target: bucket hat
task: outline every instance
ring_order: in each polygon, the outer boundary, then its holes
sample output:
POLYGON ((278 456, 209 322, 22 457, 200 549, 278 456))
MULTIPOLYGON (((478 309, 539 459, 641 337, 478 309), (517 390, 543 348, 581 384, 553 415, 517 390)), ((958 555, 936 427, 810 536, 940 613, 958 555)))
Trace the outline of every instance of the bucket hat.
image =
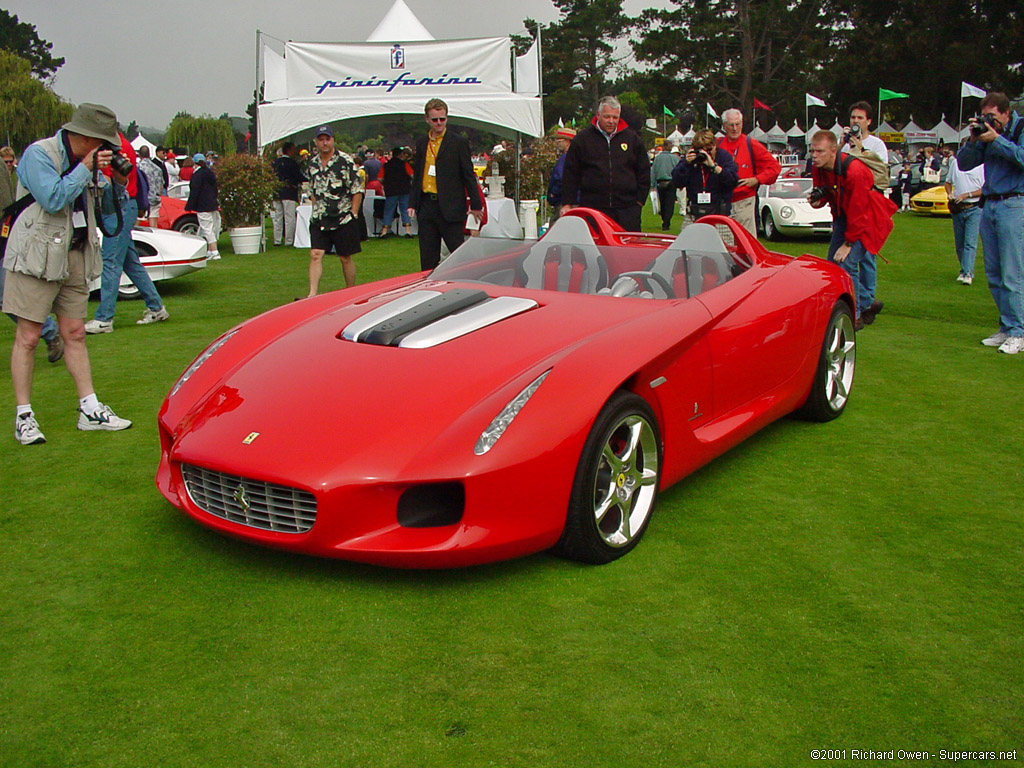
POLYGON ((120 139, 118 133, 118 124, 116 116, 112 110, 102 105, 83 103, 77 108, 70 121, 62 126, 63 129, 85 136, 104 140, 115 146, 120 146, 120 139))

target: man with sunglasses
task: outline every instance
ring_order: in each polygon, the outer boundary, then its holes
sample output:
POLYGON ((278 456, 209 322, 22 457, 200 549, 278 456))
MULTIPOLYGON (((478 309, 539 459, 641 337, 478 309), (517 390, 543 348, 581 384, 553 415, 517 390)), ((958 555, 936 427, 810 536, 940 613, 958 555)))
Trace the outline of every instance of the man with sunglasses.
POLYGON ((463 243, 466 224, 466 200, 469 199, 470 216, 476 219, 477 227, 482 219, 483 201, 473 168, 468 141, 460 135, 448 132, 448 106, 441 99, 430 99, 424 109, 429 133, 417 141, 409 203, 409 215, 418 218, 421 270, 433 269, 439 264, 442 239, 452 252, 463 243))

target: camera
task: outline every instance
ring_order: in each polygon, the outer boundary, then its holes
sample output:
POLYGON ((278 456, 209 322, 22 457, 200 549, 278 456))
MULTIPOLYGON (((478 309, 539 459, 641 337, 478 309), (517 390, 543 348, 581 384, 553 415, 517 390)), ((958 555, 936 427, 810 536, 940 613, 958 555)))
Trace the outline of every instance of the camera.
POLYGON ((991 114, 986 114, 976 118, 977 122, 970 125, 971 133, 977 138, 987 131, 985 126, 991 127, 995 132, 1000 133, 1000 127, 991 114))
POLYGON ((843 144, 848 144, 851 138, 859 138, 861 135, 861 126, 858 124, 854 124, 845 131, 843 139, 843 144))
POLYGON ((708 164, 710 160, 710 156, 708 154, 705 150, 695 150, 696 155, 692 161, 693 164, 697 165, 708 164))
POLYGON ((825 187, 813 187, 807 197, 808 201, 813 204, 821 201, 825 199, 829 193, 829 190, 825 187))
POLYGON ((109 150, 113 153, 110 164, 112 169, 121 176, 127 177, 133 169, 133 165, 124 155, 119 147, 116 147, 108 142, 106 142, 99 148, 102 150, 109 150))

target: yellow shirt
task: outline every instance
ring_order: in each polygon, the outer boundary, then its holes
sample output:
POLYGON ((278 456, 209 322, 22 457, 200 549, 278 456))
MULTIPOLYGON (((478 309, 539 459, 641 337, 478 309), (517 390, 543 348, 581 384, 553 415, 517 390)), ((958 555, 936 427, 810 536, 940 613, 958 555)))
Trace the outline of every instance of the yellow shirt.
POLYGON ((430 173, 430 169, 436 166, 436 158, 445 135, 444 132, 436 139, 428 135, 428 142, 424 164, 424 168, 422 182, 422 191, 436 195, 438 191, 436 179, 436 175, 430 173))

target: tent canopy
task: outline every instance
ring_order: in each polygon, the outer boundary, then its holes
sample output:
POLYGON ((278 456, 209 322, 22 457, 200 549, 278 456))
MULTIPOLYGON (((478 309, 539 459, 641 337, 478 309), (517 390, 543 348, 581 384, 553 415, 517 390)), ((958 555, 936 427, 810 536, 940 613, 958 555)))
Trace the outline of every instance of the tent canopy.
POLYGON ((283 57, 260 40, 266 103, 258 105, 258 136, 261 145, 328 123, 344 120, 362 120, 397 115, 422 116, 425 102, 434 97, 441 98, 448 104, 451 124, 471 126, 512 138, 517 133, 541 137, 543 125, 539 72, 539 49, 536 44, 513 64, 510 37, 434 41, 402 0, 396 1, 366 43, 285 43, 283 57))

